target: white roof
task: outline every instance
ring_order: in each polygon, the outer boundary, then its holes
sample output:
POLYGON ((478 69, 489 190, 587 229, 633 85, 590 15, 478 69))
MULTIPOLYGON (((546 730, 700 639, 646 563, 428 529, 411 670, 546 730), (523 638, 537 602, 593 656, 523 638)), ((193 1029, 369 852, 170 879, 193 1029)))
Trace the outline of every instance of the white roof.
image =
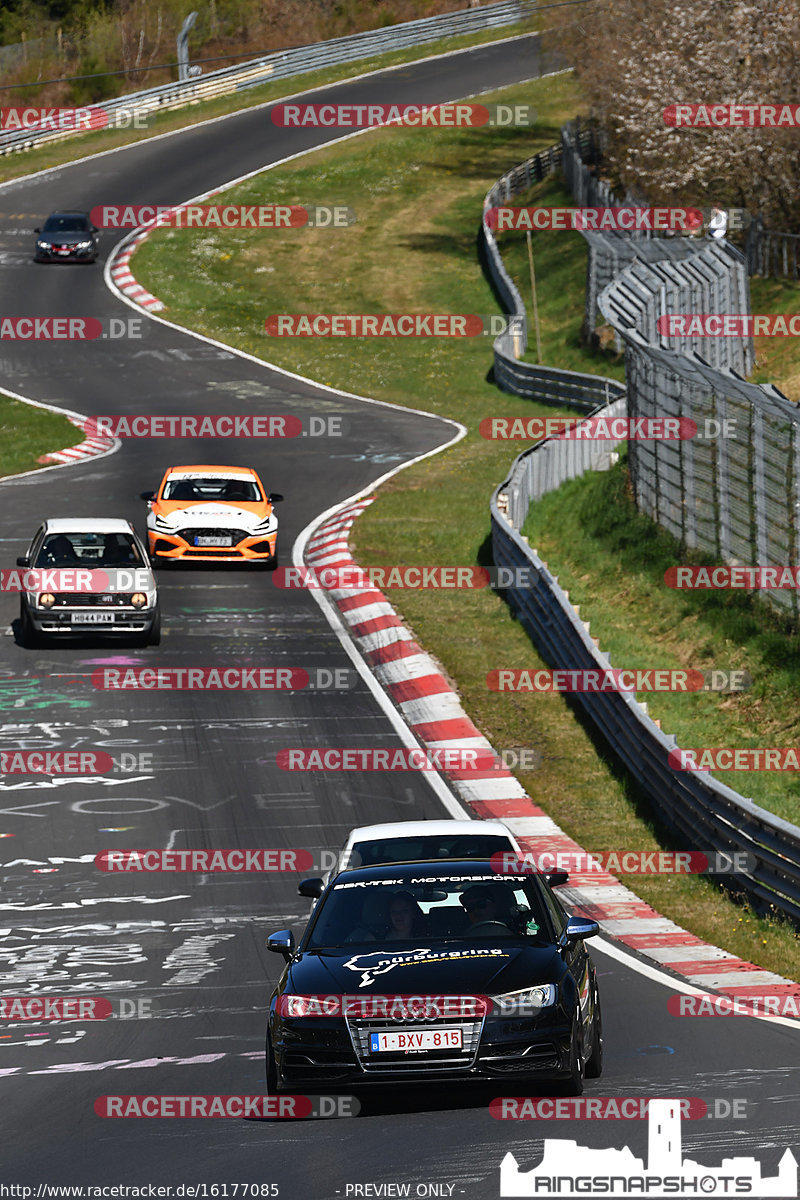
POLYGON ((350 842, 375 840, 384 838, 435 835, 484 836, 489 835, 511 837, 509 829, 502 822, 479 820, 424 820, 416 821, 378 824, 353 829, 349 837, 350 842))
POLYGON ((131 523, 125 519, 113 518, 62 518, 46 519, 46 533, 66 534, 73 533, 96 533, 100 534, 113 533, 134 533, 131 523))

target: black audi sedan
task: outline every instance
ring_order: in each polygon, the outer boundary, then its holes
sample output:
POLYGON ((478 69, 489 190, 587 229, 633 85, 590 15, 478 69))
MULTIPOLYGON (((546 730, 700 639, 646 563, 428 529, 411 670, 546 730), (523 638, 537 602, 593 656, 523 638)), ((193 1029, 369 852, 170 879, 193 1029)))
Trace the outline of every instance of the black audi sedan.
POLYGON ((98 253, 97 230, 86 212, 55 212, 46 219, 44 226, 35 230, 37 237, 34 256, 36 262, 68 261, 77 262, 95 262, 98 253))
POLYGON ((300 894, 320 897, 297 947, 290 929, 271 934, 266 946, 286 958, 286 966, 270 999, 266 1046, 267 1090, 272 1093, 338 1085, 357 1086, 441 1080, 560 1082, 560 1094, 581 1095, 585 1078, 599 1077, 602 1069, 602 1024, 596 972, 583 940, 600 932, 596 921, 568 917, 546 879, 539 874, 499 875, 491 862, 439 860, 368 867, 339 874, 325 887, 322 880, 305 880, 300 894))

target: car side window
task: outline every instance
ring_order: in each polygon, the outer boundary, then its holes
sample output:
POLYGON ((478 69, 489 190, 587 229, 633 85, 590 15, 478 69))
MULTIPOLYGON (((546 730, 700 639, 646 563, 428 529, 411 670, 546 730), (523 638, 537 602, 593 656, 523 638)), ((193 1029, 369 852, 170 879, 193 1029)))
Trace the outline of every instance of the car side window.
POLYGON ((549 886, 543 884, 540 889, 542 899, 554 928, 556 938, 560 937, 566 926, 567 917, 565 912, 560 903, 555 896, 549 886))

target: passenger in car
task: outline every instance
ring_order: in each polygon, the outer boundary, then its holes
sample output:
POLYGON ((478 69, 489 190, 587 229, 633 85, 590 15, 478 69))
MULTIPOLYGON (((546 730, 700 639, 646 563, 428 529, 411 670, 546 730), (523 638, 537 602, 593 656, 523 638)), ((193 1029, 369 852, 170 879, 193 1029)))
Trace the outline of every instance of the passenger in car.
POLYGON ((416 900, 409 892, 401 891, 392 895, 389 905, 390 927, 387 940, 405 940, 413 938, 425 932, 426 921, 425 916, 416 900))

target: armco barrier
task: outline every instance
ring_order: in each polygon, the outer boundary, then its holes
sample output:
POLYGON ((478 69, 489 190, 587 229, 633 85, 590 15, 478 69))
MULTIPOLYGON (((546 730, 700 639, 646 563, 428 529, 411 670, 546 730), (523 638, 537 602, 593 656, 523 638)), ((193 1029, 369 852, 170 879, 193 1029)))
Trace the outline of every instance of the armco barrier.
MULTIPOLYGON (((679 845, 729 853, 749 852, 756 864, 752 872, 717 878, 731 890, 745 894, 757 912, 780 912, 800 927, 800 828, 768 813, 705 772, 678 772, 669 765, 668 756, 678 746, 675 737, 664 733, 647 714, 647 706, 630 694, 610 692, 593 694, 576 693, 574 699, 645 794, 655 814, 672 833, 679 845)), ((589 442, 556 444, 560 439, 546 439, 516 458, 508 479, 495 491, 491 503, 493 558, 496 567, 527 568, 533 583, 528 587, 510 587, 505 593, 512 611, 526 629, 546 662, 553 668, 580 669, 587 668, 608 669, 611 659, 599 649, 576 609, 543 562, 519 532, 520 514, 526 513, 529 499, 537 498, 590 467, 597 469, 611 466, 613 451, 610 446, 591 452, 589 442), (575 453, 582 455, 580 460, 568 456, 575 453)), ((624 399, 616 402, 614 416, 624 412, 624 399)))
MULTIPOLYGON (((481 261, 502 307, 509 318, 508 327, 494 340, 494 381, 501 390, 546 404, 571 408, 587 414, 624 391, 618 383, 605 377, 546 367, 520 360, 528 345, 525 305, 502 260, 494 234, 486 219, 487 209, 507 204, 547 176, 563 169, 568 181, 582 180, 577 189, 582 196, 587 190, 582 154, 591 153, 594 143, 593 131, 572 126, 568 137, 562 135, 562 143, 540 152, 505 174, 496 182, 485 198, 479 240, 481 261)), ((613 196, 606 188, 601 197, 603 204, 613 203, 613 196)))
MULTIPOLYGON (((411 47, 453 36, 508 26, 533 17, 537 7, 534 0, 504 0, 499 3, 407 22, 390 27, 285 50, 180 83, 171 83, 129 94, 88 107, 89 111, 99 113, 120 111, 141 115, 173 109, 258 86, 264 83, 411 47)), ((77 135, 69 130, 38 130, 34 129, 0 133, 0 154, 9 154, 77 135)))

